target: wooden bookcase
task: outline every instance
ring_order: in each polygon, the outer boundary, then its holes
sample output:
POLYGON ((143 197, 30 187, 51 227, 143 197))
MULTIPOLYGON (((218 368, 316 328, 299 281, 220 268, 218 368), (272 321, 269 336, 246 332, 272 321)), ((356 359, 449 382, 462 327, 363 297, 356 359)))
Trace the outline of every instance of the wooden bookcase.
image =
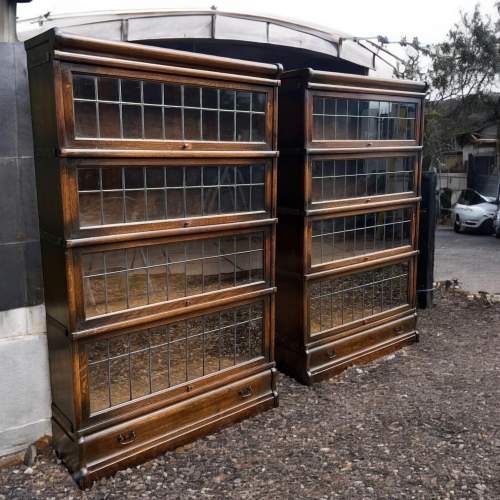
POLYGON ((329 377, 352 364, 368 361, 417 340, 415 302, 418 211, 420 191, 420 162, 422 142, 422 108, 426 87, 420 83, 324 72, 305 69, 285 72, 281 75, 279 111, 279 141, 277 267, 277 362, 280 369, 307 384, 329 377))
POLYGON ((277 90, 280 67, 124 43, 103 41, 50 31, 26 42, 36 153, 36 170, 53 404, 53 434, 55 448, 82 488, 101 477, 254 413, 278 405, 274 357, 274 327, 277 123, 277 90))

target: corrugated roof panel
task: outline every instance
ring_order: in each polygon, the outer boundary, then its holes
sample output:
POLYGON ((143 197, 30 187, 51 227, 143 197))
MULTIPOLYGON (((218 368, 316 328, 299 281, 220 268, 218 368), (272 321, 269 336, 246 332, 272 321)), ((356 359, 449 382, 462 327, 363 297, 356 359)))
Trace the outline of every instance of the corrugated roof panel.
POLYGON ((294 29, 274 24, 271 23, 269 27, 269 43, 287 46, 291 46, 314 51, 326 53, 333 56, 337 56, 337 50, 336 45, 317 36, 294 29))
POLYGON ((267 41, 267 23, 265 22, 239 18, 228 16, 222 16, 216 15, 215 38, 220 39, 230 39, 266 43, 267 41))
POLYGON ((159 39, 184 38, 211 38, 212 15, 166 15, 155 17, 130 17, 128 21, 128 41, 159 39))
POLYGON ((18 25, 28 27, 28 30, 20 31, 19 36, 23 41, 53 27, 62 27, 65 32, 84 35, 111 40, 122 40, 122 21, 128 24, 126 40, 138 42, 145 41, 189 38, 194 39, 206 39, 214 36, 212 19, 215 19, 215 38, 219 39, 273 44, 303 49, 343 59, 364 67, 374 69, 373 54, 353 41, 345 40, 338 55, 339 38, 348 36, 338 31, 309 25, 281 18, 212 10, 194 10, 184 9, 178 10, 98 12, 69 16, 49 16, 42 20, 42 27, 31 32, 30 28, 38 27, 38 19, 22 21, 18 25))

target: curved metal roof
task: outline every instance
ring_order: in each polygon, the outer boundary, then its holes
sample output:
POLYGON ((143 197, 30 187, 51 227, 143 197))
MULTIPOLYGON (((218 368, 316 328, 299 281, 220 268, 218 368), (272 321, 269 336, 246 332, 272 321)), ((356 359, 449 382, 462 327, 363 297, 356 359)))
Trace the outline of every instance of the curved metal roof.
POLYGON ((19 38, 25 40, 53 27, 58 27, 68 33, 97 37, 112 40, 135 42, 176 39, 198 39, 229 40, 262 44, 270 44, 307 50, 331 57, 345 60, 366 68, 375 69, 375 54, 373 50, 350 38, 347 34, 316 26, 306 25, 296 21, 281 18, 212 10, 170 10, 117 11, 94 12, 70 15, 58 15, 22 20, 18 24, 19 38))

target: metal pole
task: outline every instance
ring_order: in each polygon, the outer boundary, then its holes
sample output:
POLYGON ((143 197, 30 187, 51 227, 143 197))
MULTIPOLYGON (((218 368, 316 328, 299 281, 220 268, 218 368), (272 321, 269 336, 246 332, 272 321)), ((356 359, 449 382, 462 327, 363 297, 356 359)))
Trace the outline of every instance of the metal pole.
POLYGON ((435 172, 428 171, 423 173, 422 178, 422 189, 421 187, 422 198, 420 209, 419 246, 420 253, 418 257, 417 274, 417 303, 419 308, 425 308, 432 307, 433 295, 434 266, 435 235, 437 215, 437 199, 436 194, 437 176, 435 172))
POLYGON ((13 43, 18 42, 16 26, 16 9, 17 3, 28 3, 32 0, 0 0, 0 42, 4 42, 13 43))
POLYGON ((0 42, 17 42, 16 23, 16 1, 10 0, 0 0, 0 42))

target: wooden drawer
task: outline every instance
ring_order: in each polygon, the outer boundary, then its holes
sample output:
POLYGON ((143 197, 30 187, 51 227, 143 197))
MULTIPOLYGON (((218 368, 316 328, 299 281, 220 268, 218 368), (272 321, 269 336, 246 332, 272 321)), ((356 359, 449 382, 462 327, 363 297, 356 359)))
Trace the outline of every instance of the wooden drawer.
POLYGON ((273 386, 273 370, 267 370, 261 373, 207 393, 154 412, 150 414, 84 437, 80 439, 86 469, 92 474, 102 469, 108 469, 118 462, 155 448, 165 449, 173 447, 202 433, 224 424, 229 416, 233 422, 238 413, 246 414, 253 408, 269 402, 271 407, 276 401, 276 395, 273 386))
POLYGON ((407 336, 415 333, 416 323, 416 316, 412 316, 385 324, 381 326, 358 333, 312 349, 307 352, 307 360, 310 372, 313 373, 348 363, 358 358, 384 348, 390 345, 395 341, 404 340, 407 336))

